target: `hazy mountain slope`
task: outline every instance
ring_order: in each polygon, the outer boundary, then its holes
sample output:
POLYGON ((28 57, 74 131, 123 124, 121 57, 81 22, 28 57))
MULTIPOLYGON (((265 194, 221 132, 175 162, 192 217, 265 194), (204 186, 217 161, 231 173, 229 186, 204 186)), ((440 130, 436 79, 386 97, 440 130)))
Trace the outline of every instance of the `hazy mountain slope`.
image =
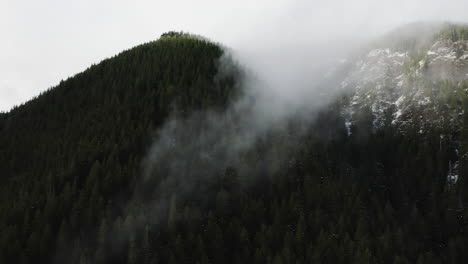
POLYGON ((229 114, 238 104, 245 77, 219 46, 192 36, 169 33, 157 41, 134 48, 88 69, 28 103, 0 116, 0 263, 323 263, 463 263, 468 257, 465 246, 468 242, 468 214, 464 206, 468 203, 467 163, 468 122, 464 56, 457 48, 466 38, 465 27, 447 28, 418 25, 416 30, 401 28, 392 33, 390 40, 381 40, 362 56, 348 62, 331 83, 343 83, 338 87, 323 87, 341 91, 334 102, 317 112, 294 116, 261 132, 242 153, 237 151, 247 137, 230 137, 237 134, 255 100, 240 100, 243 110, 229 114), (219 154, 240 154, 232 160, 215 157, 219 154), (165 155, 151 155, 161 147, 165 155), (457 181, 449 177, 456 169, 457 181))

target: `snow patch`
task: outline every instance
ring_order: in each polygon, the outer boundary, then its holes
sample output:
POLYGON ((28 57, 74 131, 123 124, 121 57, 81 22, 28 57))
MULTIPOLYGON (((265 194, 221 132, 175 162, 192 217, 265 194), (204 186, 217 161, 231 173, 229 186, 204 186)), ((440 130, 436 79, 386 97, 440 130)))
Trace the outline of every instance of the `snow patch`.
POLYGON ((396 105, 399 106, 400 106, 403 101, 404 101, 406 97, 403 95, 399 97, 395 102, 396 105))
POLYGON ((430 97, 425 97, 417 103, 420 105, 424 105, 423 106, 428 104, 432 101, 428 98, 430 97))
POLYGON ((351 129, 351 125, 352 125, 351 121, 347 120, 344 122, 346 128, 347 134, 347 136, 351 136, 352 132, 351 129))
POLYGON ((455 162, 452 166, 452 162, 450 160, 449 165, 449 171, 447 175, 447 181, 449 184, 453 184, 457 183, 459 177, 458 172, 459 161, 455 162))

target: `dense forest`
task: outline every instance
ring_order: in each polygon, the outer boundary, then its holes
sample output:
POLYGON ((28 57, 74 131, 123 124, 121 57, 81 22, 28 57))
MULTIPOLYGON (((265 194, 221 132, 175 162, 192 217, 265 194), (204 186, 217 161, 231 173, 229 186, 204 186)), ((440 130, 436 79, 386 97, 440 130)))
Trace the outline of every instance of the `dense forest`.
MULTIPOLYGON (((319 111, 313 121, 291 117, 278 128, 266 132, 232 164, 220 163, 216 170, 185 172, 195 186, 181 194, 163 190, 172 175, 164 163, 158 163, 145 173, 146 158, 159 130, 171 119, 186 120, 207 110, 222 115, 244 92, 241 81, 246 73, 234 62, 220 45, 190 34, 169 32, 159 39, 128 50, 64 81, 28 102, 0 115, 0 263, 306 263, 464 263, 468 258, 468 212, 464 208, 468 203, 468 147, 468 111, 459 113, 460 125, 454 129, 448 125, 435 126, 420 134, 421 116, 443 114, 453 108, 468 109, 468 82, 455 83, 445 82, 435 83, 433 89, 440 91, 457 90, 456 96, 440 96, 431 113, 417 106, 403 130, 392 124, 390 113, 379 128, 375 128, 372 109, 363 106, 350 134, 341 108, 351 100, 344 94, 319 111), (447 178, 456 163, 457 179, 447 178)), ((187 142, 203 134, 205 128, 202 121, 186 130, 187 142)), ((453 31, 451 38, 465 37, 466 31, 453 31)), ((202 167, 198 157, 193 157, 191 168, 202 167)))

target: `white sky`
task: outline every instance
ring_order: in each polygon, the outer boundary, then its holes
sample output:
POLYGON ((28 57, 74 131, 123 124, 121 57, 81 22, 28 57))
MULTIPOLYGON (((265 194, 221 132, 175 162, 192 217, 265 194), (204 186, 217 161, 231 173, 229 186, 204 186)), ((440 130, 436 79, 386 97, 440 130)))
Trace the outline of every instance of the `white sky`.
POLYGON ((164 0, 133 0, 129 1, 117 0, 0 0, 0 111, 7 111, 12 107, 28 100, 42 91, 56 85, 62 80, 84 70, 90 65, 141 43, 156 39, 164 32, 172 30, 181 30, 205 36, 240 51, 244 50, 250 54, 260 53, 270 50, 281 50, 278 47, 297 47, 304 49, 319 39, 326 42, 342 37, 352 37, 374 36, 401 24, 424 20, 438 20, 460 22, 468 22, 468 0, 389 0, 385 1, 369 0, 325 0, 321 1, 287 0, 164 0), (272 45, 278 45, 276 49, 270 49, 272 45))

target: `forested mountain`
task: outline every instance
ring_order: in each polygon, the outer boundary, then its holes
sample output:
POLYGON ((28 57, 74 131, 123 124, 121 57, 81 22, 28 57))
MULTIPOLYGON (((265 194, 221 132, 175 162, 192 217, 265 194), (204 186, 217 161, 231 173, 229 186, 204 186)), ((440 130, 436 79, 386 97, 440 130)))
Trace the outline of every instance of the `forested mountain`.
POLYGON ((194 35, 174 32, 163 34, 160 39, 131 49, 91 67, 26 103, 0 115, 0 263, 464 263, 468 258, 468 210, 468 166, 468 30, 465 26, 445 25, 428 31, 413 30, 394 42, 384 38, 359 57, 346 62, 337 78, 340 87, 323 87, 337 94, 330 103, 316 111, 311 119, 290 115, 277 126, 261 130, 253 137, 247 132, 259 123, 246 121, 255 102, 244 86, 247 74, 221 46, 194 35))

